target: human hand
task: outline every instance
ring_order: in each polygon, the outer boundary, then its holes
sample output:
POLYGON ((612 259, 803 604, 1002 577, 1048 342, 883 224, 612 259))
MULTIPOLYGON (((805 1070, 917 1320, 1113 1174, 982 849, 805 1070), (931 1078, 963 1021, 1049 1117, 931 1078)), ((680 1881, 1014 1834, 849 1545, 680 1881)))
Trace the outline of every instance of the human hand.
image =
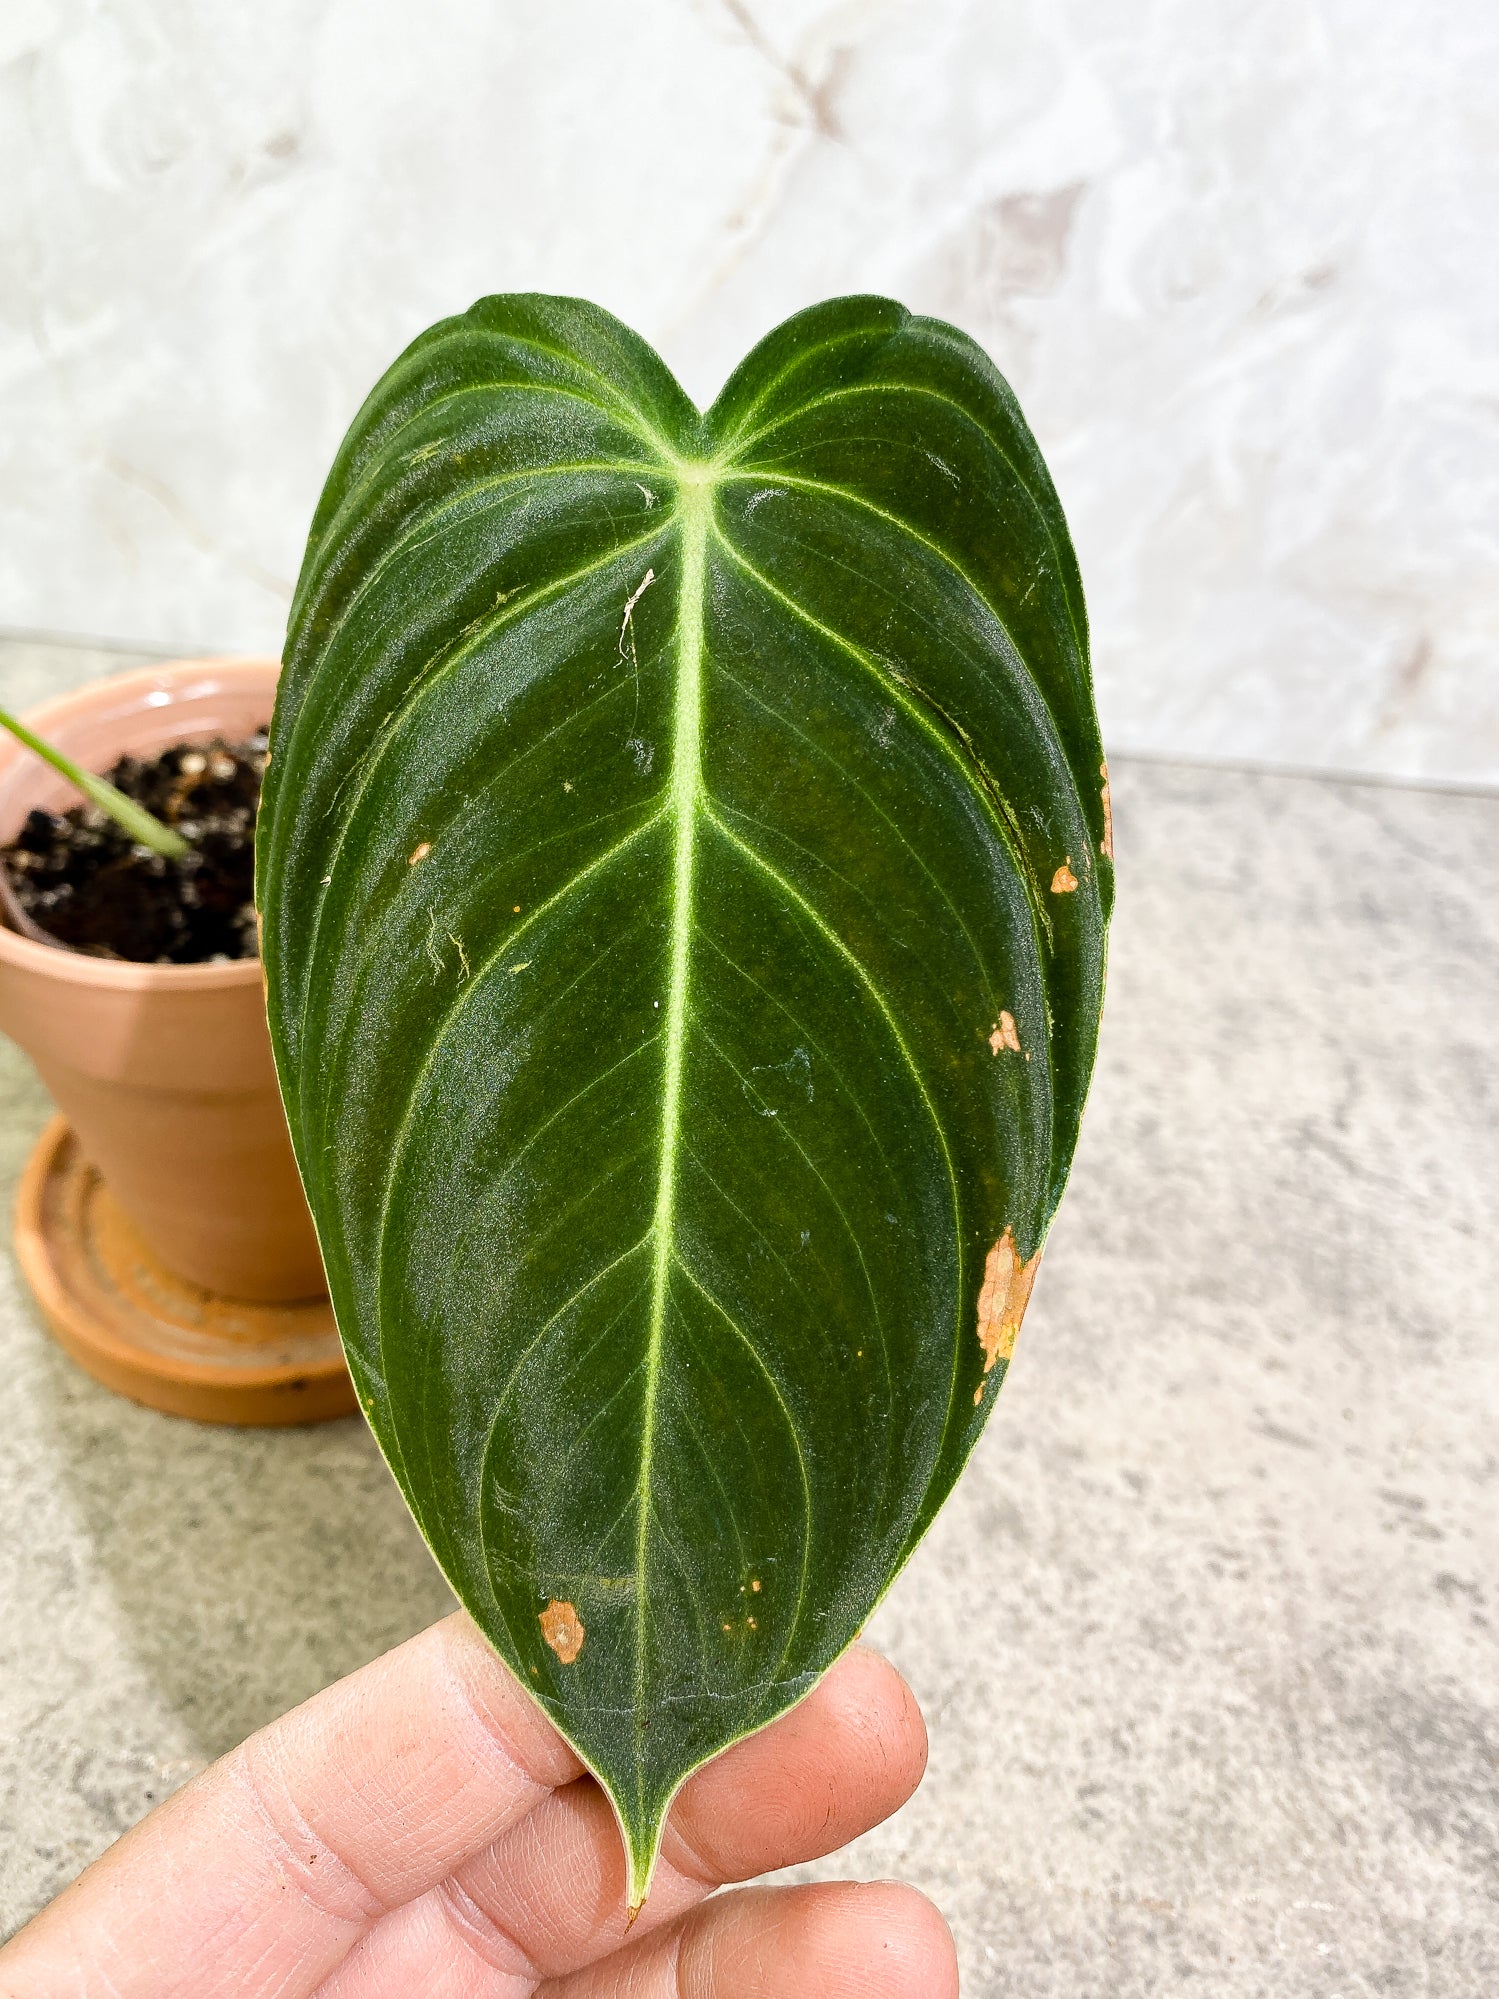
POLYGON ((894 1884, 747 1889, 705 1901, 715 1887, 829 1852, 885 1817, 913 1792, 926 1762, 925 1730, 911 1691, 877 1654, 855 1647, 799 1706, 691 1777, 673 1808, 650 1896, 627 1933, 622 1843, 604 1794, 461 1613, 342 1681, 223 1757, 126 1835, 0 1952, 0 1999, 418 1999, 828 1999, 954 1999, 958 1981, 951 1939, 938 1912, 914 1890, 894 1884))

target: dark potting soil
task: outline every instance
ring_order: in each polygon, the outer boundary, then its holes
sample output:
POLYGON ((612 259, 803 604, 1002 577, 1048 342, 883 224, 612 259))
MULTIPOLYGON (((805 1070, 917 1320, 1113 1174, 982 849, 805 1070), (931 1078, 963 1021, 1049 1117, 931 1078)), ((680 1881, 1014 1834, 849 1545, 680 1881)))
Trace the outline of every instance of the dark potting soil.
POLYGON ((191 854, 170 860, 138 845, 99 807, 85 801, 60 814, 32 810, 16 840, 0 849, 20 906, 33 921, 63 943, 92 955, 149 963, 190 964, 256 957, 257 939, 253 901, 253 834, 268 743, 264 729, 241 742, 178 743, 148 761, 125 756, 106 774, 114 785, 191 842, 191 854))

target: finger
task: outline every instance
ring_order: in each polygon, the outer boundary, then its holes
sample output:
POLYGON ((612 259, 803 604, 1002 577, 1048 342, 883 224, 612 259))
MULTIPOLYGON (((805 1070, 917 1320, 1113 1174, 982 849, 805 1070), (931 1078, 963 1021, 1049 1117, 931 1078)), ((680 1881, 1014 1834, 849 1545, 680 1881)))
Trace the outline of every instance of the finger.
MULTIPOLYGON (((690 1779, 673 1809, 653 1884, 632 1940, 670 1921, 719 1885, 835 1850, 897 1809, 920 1782, 926 1755, 925 1730, 915 1700, 896 1671, 874 1653, 857 1647, 795 1709, 723 1754, 690 1779)), ((463 1866, 447 1882, 371 1930, 330 1981, 320 1999, 369 1999, 382 1991, 420 1991, 432 1997, 528 1991, 535 1978, 570 1971, 618 1948, 626 1939, 626 1878, 620 1832, 603 1793, 589 1779, 556 1791, 515 1828, 463 1866)))
POLYGON ((927 1762, 927 1735, 920 1708, 900 1673, 876 1651, 858 1645, 840 1659, 806 1699, 764 1731, 741 1742, 698 1772, 687 1784, 672 1811, 662 1858, 715 1886, 833 1852, 898 1809, 920 1785, 927 1762))
POLYGON ((536 1999, 794 1999, 915 1999, 958 1999, 958 1973, 952 1937, 935 1906, 913 1889, 896 1884, 839 1883, 796 1888, 742 1890, 710 1901, 641 1944, 537 1988, 536 1999))
POLYGON ((254 1999, 263 1994, 285 1999, 310 1992, 384 1912, 421 1894, 534 1808, 552 1787, 577 1777, 580 1763, 462 1614, 444 1621, 249 1739, 127 1835, 0 1954, 0 1988, 12 1999, 44 1994, 117 1999, 254 1999))

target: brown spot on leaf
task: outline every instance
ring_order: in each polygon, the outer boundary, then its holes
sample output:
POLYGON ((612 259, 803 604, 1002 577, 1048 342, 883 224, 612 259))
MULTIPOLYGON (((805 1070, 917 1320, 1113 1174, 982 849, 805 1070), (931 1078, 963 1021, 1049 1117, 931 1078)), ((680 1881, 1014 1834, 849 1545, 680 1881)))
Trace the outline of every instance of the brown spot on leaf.
POLYGON ((543 1638, 562 1664, 573 1664, 581 1651, 585 1637, 585 1628, 573 1604, 553 1598, 539 1615, 543 1638))
POLYGON ((1064 863, 1056 870, 1051 883, 1051 892, 1055 894, 1070 893, 1076 891, 1079 885, 1078 879, 1070 869, 1070 855, 1064 863))
POLYGON ((432 843, 428 841, 423 841, 417 845, 408 858, 408 866, 415 866, 427 856, 432 850, 432 843))
POLYGON ((757 1578, 751 1581, 751 1590, 756 1593, 760 1592, 762 1587, 761 1583, 757 1578))
POLYGON ((1101 855, 1112 863, 1114 856, 1110 787, 1106 761, 1099 768, 1103 780, 1101 792, 1104 822, 1104 836, 1100 846, 1101 855))
POLYGON ((984 1390, 984 1385, 982 1381, 975 1391, 973 1399, 975 1407, 979 1406, 982 1401, 984 1390))
POLYGON ((1029 1298, 1040 1259, 1039 1250, 1029 1263, 1022 1264, 1008 1225, 1002 1237, 989 1251, 977 1309, 977 1332, 985 1357, 984 1372, 986 1376, 1000 1359, 1009 1360, 1029 1298))
POLYGON ((998 1021, 989 1038, 990 1050, 997 1056, 1003 1048, 1020 1053, 1020 1045, 1016 1024, 1012 1015, 1007 1011, 1002 1010, 998 1021))

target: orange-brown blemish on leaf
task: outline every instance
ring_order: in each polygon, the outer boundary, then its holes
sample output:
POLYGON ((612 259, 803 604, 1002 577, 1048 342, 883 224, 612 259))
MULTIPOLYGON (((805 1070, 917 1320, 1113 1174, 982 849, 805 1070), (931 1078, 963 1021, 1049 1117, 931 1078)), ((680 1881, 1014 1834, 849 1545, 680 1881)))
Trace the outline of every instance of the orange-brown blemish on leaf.
POLYGON ((539 1615, 543 1638, 562 1664, 573 1664, 581 1651, 585 1637, 585 1628, 573 1604, 553 1598, 539 1615))
POLYGON ((1072 871, 1070 865, 1070 855, 1066 861, 1055 871, 1051 884, 1051 892, 1055 894, 1070 893, 1076 891, 1079 885, 1078 879, 1072 871))
POLYGON ((408 866, 415 866, 427 856, 432 850, 432 843, 428 841, 422 841, 417 845, 408 858, 408 866))
POLYGON ((1003 1048, 1015 1052, 1020 1052, 1020 1045, 1015 1020, 1009 1012, 1002 1010, 998 1022, 988 1038, 990 1049, 997 1057, 1003 1048))
POLYGON ((988 1253, 977 1309, 977 1332, 985 1357, 984 1372, 986 1376, 1000 1359, 1009 1360, 1029 1298, 1040 1259, 1040 1250, 1026 1263, 1022 1263, 1009 1226, 988 1253))
POLYGON ((1100 773, 1103 780, 1101 791, 1104 825, 1104 835, 1100 845, 1100 851, 1103 857, 1112 862, 1114 858, 1110 787, 1106 761, 1100 765, 1100 773))
POLYGON ((760 1593, 762 1587, 761 1582, 757 1579, 753 1579, 750 1586, 753 1593, 760 1593))

